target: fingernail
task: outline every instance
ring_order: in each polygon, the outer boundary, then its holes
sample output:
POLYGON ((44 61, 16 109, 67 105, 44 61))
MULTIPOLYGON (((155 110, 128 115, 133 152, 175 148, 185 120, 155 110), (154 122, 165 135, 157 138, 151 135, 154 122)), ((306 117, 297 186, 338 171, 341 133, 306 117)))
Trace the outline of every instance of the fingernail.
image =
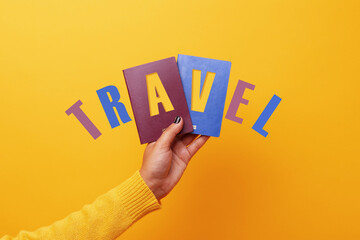
POLYGON ((180 116, 177 116, 174 121, 174 123, 178 124, 180 122, 181 118, 180 116))

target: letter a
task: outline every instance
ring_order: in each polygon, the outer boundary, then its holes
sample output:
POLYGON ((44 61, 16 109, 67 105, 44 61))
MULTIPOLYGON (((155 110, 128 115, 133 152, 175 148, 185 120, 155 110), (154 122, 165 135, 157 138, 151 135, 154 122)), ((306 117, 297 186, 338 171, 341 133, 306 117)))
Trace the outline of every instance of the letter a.
POLYGON ((163 106, 165 111, 168 112, 174 110, 173 106, 157 73, 156 72, 151 74, 146 75, 147 90, 148 96, 149 108, 150 112, 150 116, 158 115, 159 111, 158 104, 162 103, 163 106))

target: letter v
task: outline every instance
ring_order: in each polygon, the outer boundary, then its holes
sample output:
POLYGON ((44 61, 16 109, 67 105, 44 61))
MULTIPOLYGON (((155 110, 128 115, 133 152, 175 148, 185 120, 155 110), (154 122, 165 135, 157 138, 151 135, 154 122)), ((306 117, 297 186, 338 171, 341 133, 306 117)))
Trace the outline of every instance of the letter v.
POLYGON ((207 72, 206 75, 201 91, 201 72, 202 71, 193 69, 192 93, 191 106, 191 110, 194 111, 200 112, 204 112, 214 80, 216 74, 212 72, 207 72))

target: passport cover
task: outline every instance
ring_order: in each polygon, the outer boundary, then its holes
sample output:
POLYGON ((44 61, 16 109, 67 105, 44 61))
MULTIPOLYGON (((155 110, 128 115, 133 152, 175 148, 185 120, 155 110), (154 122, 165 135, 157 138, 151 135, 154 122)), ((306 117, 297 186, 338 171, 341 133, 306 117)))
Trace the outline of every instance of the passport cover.
POLYGON ((200 134, 210 136, 219 137, 221 128, 225 102, 231 67, 231 62, 206 58, 185 55, 179 54, 177 62, 190 114, 194 129, 193 134, 200 134), (193 76, 196 72, 197 69, 199 79, 201 73, 201 79, 199 82, 201 88, 197 87, 198 91, 194 93, 195 94, 200 94, 200 98, 205 96, 201 96, 206 88, 204 84, 207 74, 214 76, 212 84, 213 85, 207 84, 211 89, 207 99, 204 103, 206 104, 204 109, 200 111, 195 111, 191 108, 193 99, 199 96, 193 96, 193 76))
MULTIPOLYGON (((172 123, 173 123, 176 116, 181 116, 184 122, 184 126, 180 134, 188 133, 193 131, 192 123, 178 69, 175 57, 171 57, 165 59, 130 68, 123 70, 124 77, 126 82, 131 103, 137 128, 141 144, 156 141, 167 127, 172 123), (152 74, 156 72, 174 109, 166 112, 164 106, 161 102, 157 104, 159 113, 150 117, 150 110, 147 85, 147 79, 146 75, 152 74)), ((156 96, 159 96, 159 92, 156 92, 156 96)))

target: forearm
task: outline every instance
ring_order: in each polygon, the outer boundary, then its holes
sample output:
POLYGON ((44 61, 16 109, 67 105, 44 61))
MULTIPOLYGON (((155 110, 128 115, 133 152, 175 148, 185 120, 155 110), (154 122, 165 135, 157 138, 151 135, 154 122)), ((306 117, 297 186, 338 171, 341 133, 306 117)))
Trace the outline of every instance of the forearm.
POLYGON ((105 194, 99 197, 91 204, 86 205, 79 211, 73 213, 61 220, 56 222, 49 226, 40 228, 33 232, 22 231, 15 237, 5 236, 0 240, 21 239, 65 239, 63 240, 76 239, 80 240, 83 239, 90 240, 94 239, 111 240, 116 238, 132 224, 143 216, 152 211, 160 208, 158 201, 143 180, 138 171, 136 173, 120 185, 111 190, 105 194))

